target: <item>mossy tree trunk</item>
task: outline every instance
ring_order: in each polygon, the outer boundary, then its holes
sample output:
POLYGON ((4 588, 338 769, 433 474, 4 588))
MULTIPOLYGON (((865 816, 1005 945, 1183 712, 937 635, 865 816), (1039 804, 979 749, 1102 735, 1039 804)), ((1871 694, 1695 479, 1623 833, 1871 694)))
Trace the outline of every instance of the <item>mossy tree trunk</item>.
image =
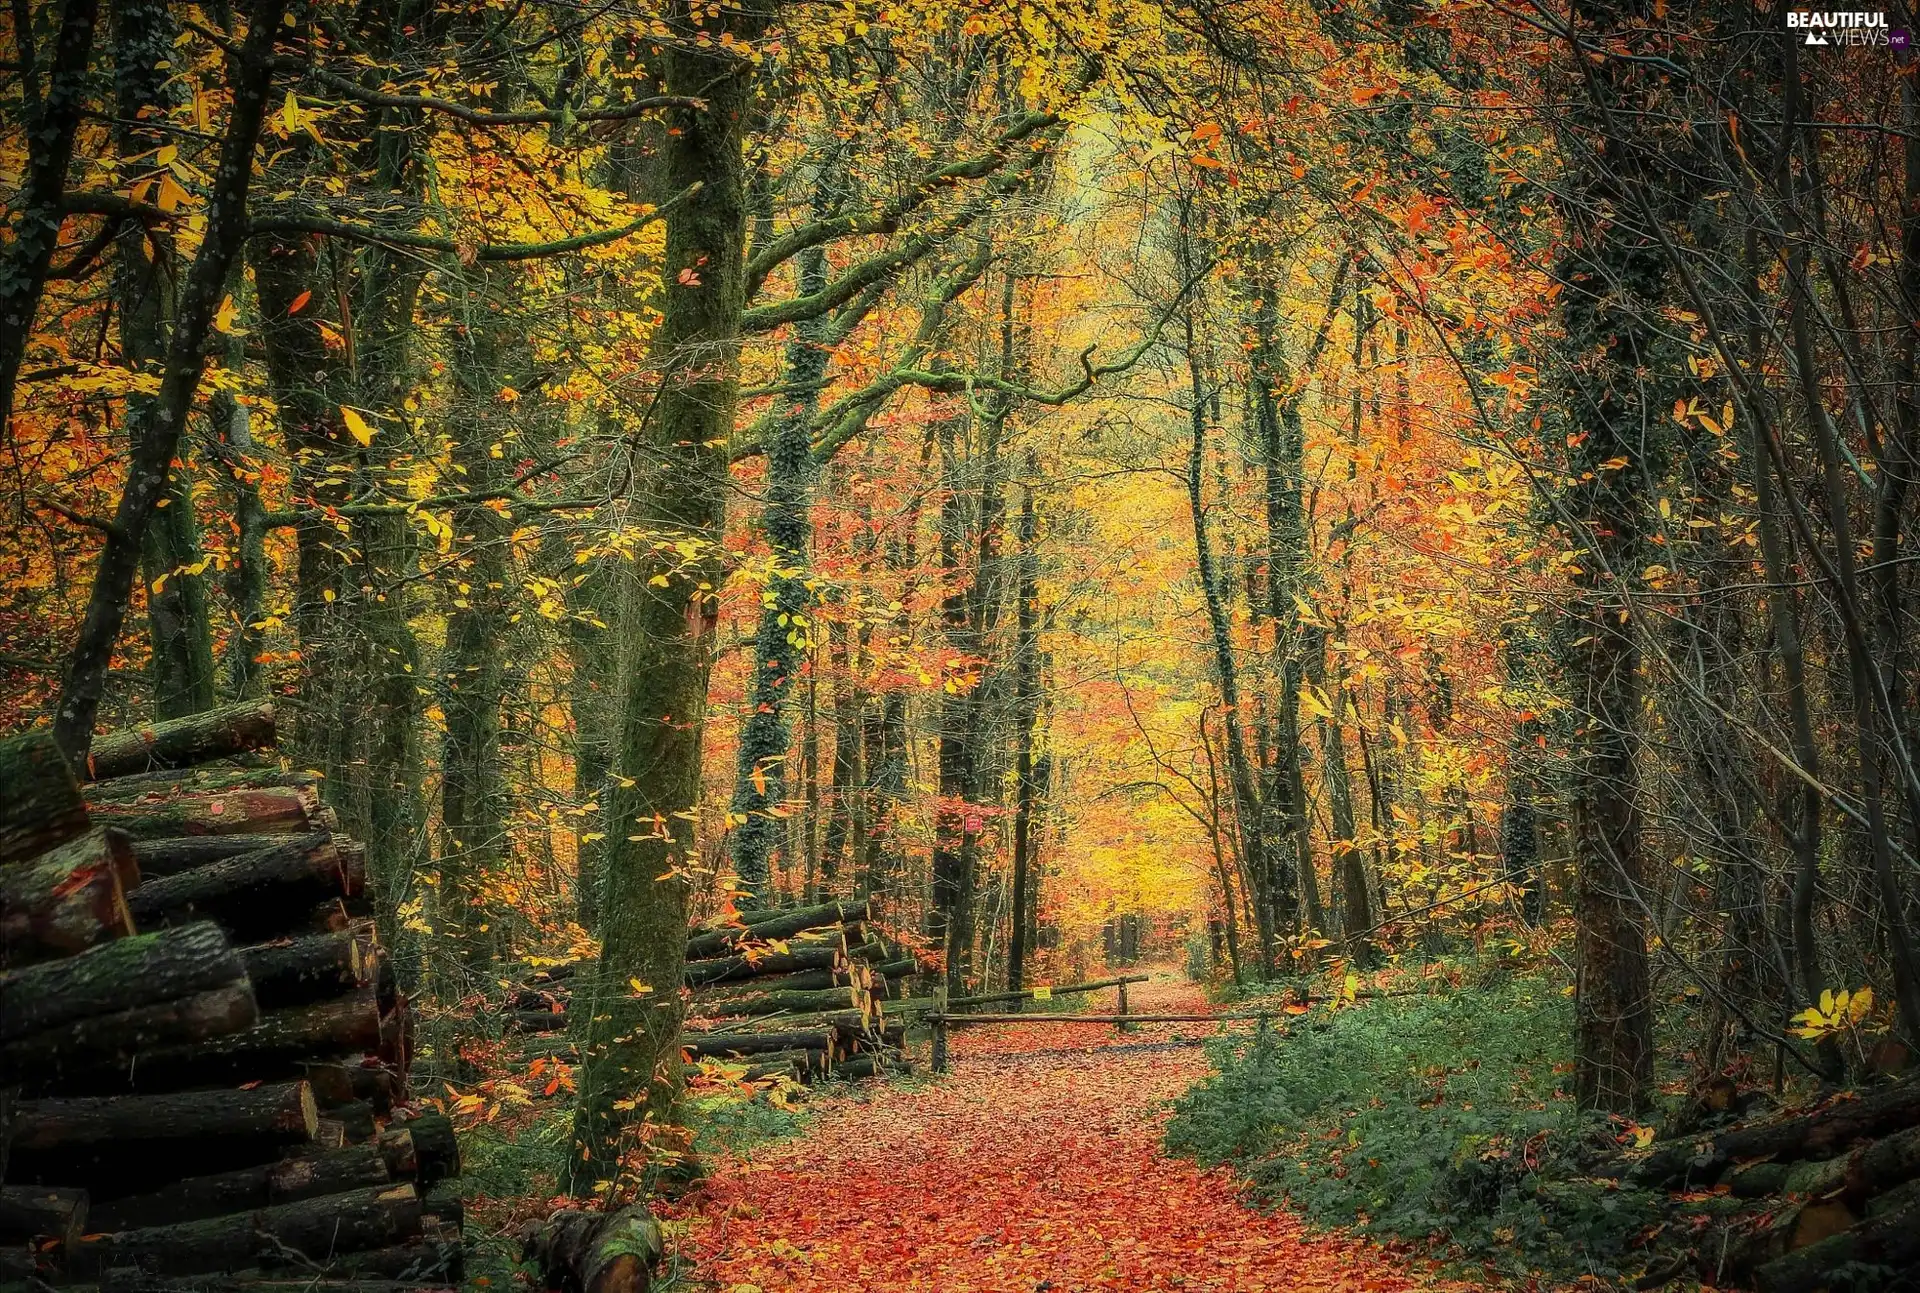
MULTIPOLYGON (((205 573, 202 569, 191 474, 184 462, 170 475, 168 488, 147 531, 141 561, 148 616, 151 682, 157 718, 183 717, 212 708, 218 699, 205 573)), ((179 96, 169 64, 179 27, 168 5, 151 0, 116 0, 109 9, 114 53, 115 149, 130 175, 151 169, 151 156, 168 141, 163 133, 139 124, 143 111, 160 112, 179 96)), ((174 296, 180 268, 169 230, 128 221, 114 240, 114 285, 122 356, 130 370, 155 374, 164 360, 174 314, 174 296)))
MULTIPOLYGON (((659 180, 669 194, 700 187, 667 218, 662 318, 654 343, 665 380, 637 452, 635 511, 694 554, 649 553, 624 571, 622 697, 601 918, 602 955, 584 1006, 579 1087, 565 1187, 581 1197, 621 1178, 630 1153, 654 1150, 676 1114, 681 1084, 678 1042, 683 1010, 679 996, 701 780, 701 735, 718 592, 728 476, 726 450, 736 414, 747 199, 743 139, 752 101, 753 62, 718 41, 667 45, 662 57, 668 92, 701 98, 704 107, 671 111, 671 130, 660 152, 659 180)), ((772 17, 770 4, 756 3, 704 19, 706 34, 752 40, 772 17)), ((667 17, 677 29, 701 28, 705 11, 676 0, 667 17)))

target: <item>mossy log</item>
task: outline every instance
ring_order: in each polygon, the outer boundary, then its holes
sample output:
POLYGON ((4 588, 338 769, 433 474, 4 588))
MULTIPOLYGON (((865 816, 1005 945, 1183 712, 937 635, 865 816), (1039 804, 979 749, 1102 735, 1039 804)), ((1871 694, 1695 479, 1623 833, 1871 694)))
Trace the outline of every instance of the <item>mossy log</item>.
POLYGON ((815 1051, 831 1054, 846 1047, 834 1028, 758 1033, 690 1034, 683 1036, 682 1049, 693 1058, 723 1058, 767 1054, 794 1050, 815 1051))
POLYGON ((458 1140, 451 1121, 445 1114, 429 1112, 392 1124, 387 1134, 398 1128, 410 1133, 418 1164, 418 1179, 424 1187, 460 1175, 461 1161, 458 1140))
POLYGON ((782 1014, 803 1014, 849 1010, 857 1008, 856 991, 849 986, 812 991, 776 991, 696 1001, 695 1011, 705 1017, 746 1017, 782 1014))
POLYGON ((172 875, 241 855, 279 846, 288 842, 284 833, 269 834, 237 834, 132 840, 131 846, 134 857, 139 862, 142 876, 149 880, 172 875))
POLYGON ((302 1005, 373 984, 378 967, 378 951, 371 925, 363 923, 347 930, 287 939, 247 947, 241 952, 247 973, 263 1010, 302 1005))
POLYGON ((89 1187, 96 1200, 144 1192, 173 1180, 188 1165, 213 1172, 274 1159, 285 1149, 308 1142, 315 1132, 319 1115, 306 1082, 290 1082, 237 1090, 190 1091, 164 1095, 51 1098, 21 1101, 17 1107, 7 1176, 12 1183, 89 1187))
POLYGON ((865 903, 836 902, 817 906, 774 913, 752 913, 742 916, 742 925, 704 931, 693 935, 688 941, 686 955, 689 960, 723 955, 746 943, 785 939, 808 930, 864 920, 868 910, 865 903))
POLYGON ((181 1275, 236 1270, 294 1255, 318 1263, 342 1254, 394 1245, 418 1237, 421 1223, 420 1200, 412 1183, 398 1183, 290 1202, 252 1211, 182 1223, 89 1236, 69 1252, 69 1268, 77 1275, 97 1274, 112 1267, 136 1266, 153 1273, 181 1275))
POLYGON ((314 790, 301 788, 262 788, 169 797, 154 796, 91 806, 94 823, 117 827, 136 840, 157 840, 188 836, 273 835, 310 832, 318 828, 316 817, 319 802, 314 790))
POLYGON ((236 982, 184 997, 75 1021, 0 1046, 0 1080, 13 1081, 29 1094, 111 1089, 120 1085, 117 1074, 134 1071, 145 1056, 161 1050, 178 1050, 236 1035, 256 1025, 260 1017, 251 987, 243 977, 236 982))
POLYGON ((77 955, 0 974, 0 1046, 67 1024, 247 981, 247 967, 216 924, 202 922, 153 933, 136 935, 96 946, 77 955))
POLYGON ((0 865, 34 857, 87 832, 90 822, 74 773, 49 731, 37 731, 0 741, 0 865))
POLYGON ((755 980, 761 977, 832 970, 844 960, 845 953, 837 946, 791 948, 788 952, 769 953, 756 958, 743 955, 722 956, 687 962, 683 979, 688 986, 697 990, 709 985, 755 980))
POLYGON ((100 1204, 94 1211, 93 1230, 105 1232, 163 1226, 264 1208, 287 1202, 387 1184, 394 1179, 387 1156, 377 1144, 362 1144, 173 1182, 162 1190, 100 1204))
POLYGON ((185 767, 271 746, 275 743, 275 716, 270 701, 249 701, 178 719, 97 737, 92 743, 86 769, 88 780, 99 781, 156 769, 185 767))
POLYGON ((1843 1268, 1880 1267, 1896 1273, 1910 1273, 1920 1265, 1920 1182, 1913 1182, 1883 1196, 1866 1219, 1758 1266, 1753 1281, 1761 1293, 1813 1293, 1826 1288, 1842 1287, 1843 1268))
POLYGON ((1646 1158, 1617 1164, 1600 1175, 1619 1175, 1637 1185, 1659 1187, 1714 1184, 1734 1161, 1772 1158, 1783 1162, 1830 1158, 1858 1142, 1920 1125, 1920 1079, 1910 1078, 1890 1086, 1839 1099, 1811 1113, 1767 1123, 1732 1127, 1710 1137, 1657 1145, 1646 1158))
POLYGON ((637 1205, 609 1213, 567 1209, 555 1212, 543 1222, 529 1226, 524 1233, 523 1260, 537 1263, 542 1287, 571 1293, 647 1293, 652 1271, 664 1251, 662 1232, 645 1208, 637 1205))
POLYGON ((263 1013, 252 1027, 203 1044, 160 1047, 141 1054, 137 1063, 124 1070, 103 1071, 71 1079, 92 1090, 168 1091, 198 1086, 296 1078, 308 1063, 337 1056, 358 1056, 377 1052, 381 1037, 381 1020, 374 989, 366 985, 335 998, 263 1013))
POLYGON ((52 1240, 63 1246, 71 1245, 89 1230, 89 1196, 87 1190, 64 1187, 11 1185, 0 1187, 0 1245, 52 1240))
POLYGON ((0 866, 0 966, 18 967, 50 959, 71 956, 96 945, 125 937, 135 932, 135 919, 128 906, 124 890, 138 880, 137 867, 124 837, 110 830, 96 829, 73 838, 32 859, 0 866))
POLYGON ((89 784, 84 794, 90 803, 101 804, 137 799, 157 794, 205 794, 243 789, 319 787, 324 779, 315 772, 284 770, 271 763, 243 766, 224 763, 180 769, 164 769, 122 776, 89 784))
POLYGON ((343 887, 339 850, 330 834, 317 833, 291 837, 274 846, 147 882, 128 898, 134 919, 144 928, 211 919, 240 941, 272 937, 296 928, 315 904, 339 897, 343 887))

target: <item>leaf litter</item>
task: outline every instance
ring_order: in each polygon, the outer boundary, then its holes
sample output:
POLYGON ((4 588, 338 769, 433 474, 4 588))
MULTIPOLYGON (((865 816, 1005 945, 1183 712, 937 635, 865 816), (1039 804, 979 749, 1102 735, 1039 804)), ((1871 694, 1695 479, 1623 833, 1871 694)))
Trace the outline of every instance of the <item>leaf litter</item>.
MULTIPOLYGON (((1298 1217, 1247 1207, 1232 1174, 1167 1157, 1160 1149, 1168 1102, 1209 1071, 1199 1040, 1213 1025, 1141 1025, 1123 1035, 1107 1024, 1022 1024, 954 1030, 952 1072, 939 1080, 818 1098, 809 1134, 717 1163, 711 1180, 684 1205, 683 1257, 692 1262, 696 1287, 730 1293, 804 1293, 812 1289, 867 1293, 1071 1293, 1107 1289, 1234 1293, 1381 1293, 1470 1287, 1437 1278, 1431 1266, 1339 1234, 1309 1233, 1298 1217)), ((1207 1008, 1190 984, 1144 984, 1132 1003, 1137 1012, 1181 1013, 1207 1008)))

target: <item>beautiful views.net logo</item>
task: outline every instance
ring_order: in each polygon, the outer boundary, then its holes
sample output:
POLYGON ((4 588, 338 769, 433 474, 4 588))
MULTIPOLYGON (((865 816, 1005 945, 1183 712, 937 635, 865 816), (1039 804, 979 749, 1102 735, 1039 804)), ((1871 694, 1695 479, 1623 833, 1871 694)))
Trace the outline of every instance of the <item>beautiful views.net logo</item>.
POLYGON ((1785 16, 1787 29, 1806 32, 1803 44, 1810 46, 1882 46, 1898 49, 1909 48, 1910 36, 1906 29, 1890 29, 1885 12, 1850 11, 1811 11, 1789 10, 1785 16))

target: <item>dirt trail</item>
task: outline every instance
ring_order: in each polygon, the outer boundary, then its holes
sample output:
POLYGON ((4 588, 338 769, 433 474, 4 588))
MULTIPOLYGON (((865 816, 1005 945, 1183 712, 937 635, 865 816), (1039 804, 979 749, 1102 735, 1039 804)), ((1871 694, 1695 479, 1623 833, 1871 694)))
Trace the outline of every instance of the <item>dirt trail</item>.
MULTIPOLYGON (((745 1161, 721 1165, 697 1204, 685 1249, 695 1260, 697 1286, 735 1293, 823 1290, 873 1293, 1078 1293, 1083 1290, 1388 1291, 1443 1287, 1440 1282, 1362 1243, 1308 1235, 1296 1218, 1255 1212, 1238 1202, 1232 1178, 1163 1156, 1158 1145, 1167 1102, 1207 1071, 1202 1049, 1178 1040, 1209 1033, 1211 1025, 1149 1025, 1123 1037, 1105 1025, 1019 1025, 956 1030, 952 1074, 920 1089, 889 1089, 821 1100, 805 1137, 761 1148, 745 1161)), ((1137 1012, 1205 1010, 1201 994, 1182 982, 1138 984, 1130 1004, 1137 1012)))

